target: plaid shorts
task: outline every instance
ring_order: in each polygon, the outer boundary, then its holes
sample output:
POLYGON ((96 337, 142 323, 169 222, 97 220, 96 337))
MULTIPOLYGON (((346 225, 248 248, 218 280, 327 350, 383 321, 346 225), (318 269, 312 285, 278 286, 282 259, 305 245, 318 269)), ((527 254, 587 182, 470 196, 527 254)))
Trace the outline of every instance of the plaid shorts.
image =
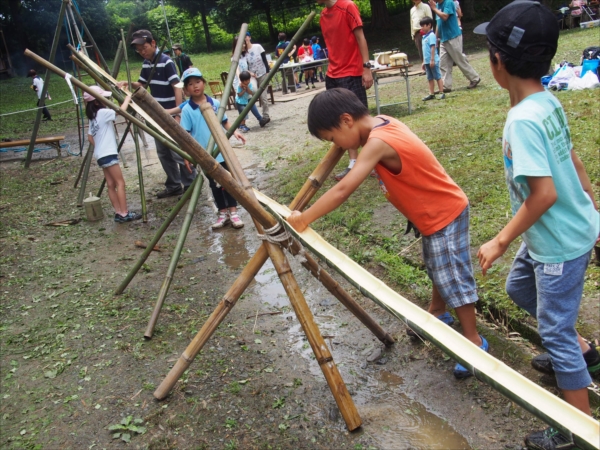
POLYGON ((362 84, 362 76, 353 76, 338 78, 332 78, 326 75, 326 82, 325 80, 327 90, 334 88, 344 88, 349 90, 353 92, 368 109, 368 104, 366 91, 362 84))
POLYGON ((439 292, 446 305, 451 308, 455 308, 476 302, 478 298, 471 259, 470 248, 469 221, 469 206, 467 206, 460 215, 444 228, 433 234, 422 238, 423 248, 423 255, 428 275, 439 292))

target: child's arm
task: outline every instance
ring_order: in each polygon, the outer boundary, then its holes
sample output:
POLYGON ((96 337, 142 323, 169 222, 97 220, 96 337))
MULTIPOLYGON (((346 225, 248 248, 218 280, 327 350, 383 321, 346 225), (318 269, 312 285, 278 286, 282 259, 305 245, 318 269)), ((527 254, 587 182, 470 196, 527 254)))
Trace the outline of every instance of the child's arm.
POLYGON ((526 177, 530 190, 530 194, 521 206, 514 217, 509 222, 492 240, 482 245, 478 252, 478 258, 484 276, 494 261, 505 253, 510 243, 527 230, 557 201, 557 195, 552 177, 545 177, 526 177))
POLYGON ((386 153, 386 148, 395 153, 393 149, 379 139, 374 138, 369 140, 360 153, 355 164, 352 169, 342 180, 324 194, 308 209, 304 212, 297 211, 293 211, 287 219, 291 226, 299 232, 304 231, 312 222, 334 210, 347 200, 350 195, 354 192, 367 177, 386 153))
MULTIPOLYGON (((236 130, 233 134, 237 139, 242 141, 245 145, 246 141, 245 136, 238 131, 236 130)), ((226 122, 222 123, 222 125, 225 130, 229 130, 230 126, 231 126, 228 120, 226 122)))
POLYGON ((435 67, 435 60, 436 48, 435 44, 433 44, 430 46, 431 52, 431 56, 430 67, 433 68, 435 67))
POLYGON ((583 189, 589 196, 596 210, 598 211, 598 205, 595 200, 590 179, 582 162, 574 151, 573 149, 571 152, 571 156, 581 184, 583 189))

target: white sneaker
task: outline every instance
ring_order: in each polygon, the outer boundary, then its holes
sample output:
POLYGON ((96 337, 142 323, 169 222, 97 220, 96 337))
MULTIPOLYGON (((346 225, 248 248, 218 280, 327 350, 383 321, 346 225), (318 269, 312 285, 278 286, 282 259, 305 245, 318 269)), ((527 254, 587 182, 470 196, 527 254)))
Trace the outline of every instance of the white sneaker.
POLYGON ((242 228, 244 225, 243 221, 240 218, 237 213, 231 213, 229 217, 230 217, 232 227, 236 229, 242 228))
POLYGON ((231 222, 228 214, 226 213, 219 213, 218 219, 217 220, 211 227, 213 230, 222 228, 231 222))

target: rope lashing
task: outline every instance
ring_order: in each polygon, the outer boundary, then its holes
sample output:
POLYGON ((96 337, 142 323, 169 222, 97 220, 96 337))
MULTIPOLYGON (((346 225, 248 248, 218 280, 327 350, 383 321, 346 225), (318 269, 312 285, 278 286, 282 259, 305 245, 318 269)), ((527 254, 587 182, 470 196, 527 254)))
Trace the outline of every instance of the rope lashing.
POLYGON ((257 234, 258 238, 262 240, 265 240, 271 243, 279 245, 282 242, 292 239, 291 234, 286 230, 283 231, 283 233, 279 233, 283 226, 278 222, 273 228, 264 229, 264 234, 257 234))

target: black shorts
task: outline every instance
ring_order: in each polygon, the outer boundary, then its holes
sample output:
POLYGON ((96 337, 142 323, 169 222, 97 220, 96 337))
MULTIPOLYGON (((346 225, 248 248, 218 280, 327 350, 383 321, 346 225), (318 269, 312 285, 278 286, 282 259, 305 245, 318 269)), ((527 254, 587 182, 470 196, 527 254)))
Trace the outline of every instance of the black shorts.
POLYGON ((368 109, 368 104, 366 91, 362 84, 362 76, 354 76, 338 78, 332 78, 326 75, 326 89, 328 90, 334 88, 344 88, 349 90, 353 92, 368 109))

